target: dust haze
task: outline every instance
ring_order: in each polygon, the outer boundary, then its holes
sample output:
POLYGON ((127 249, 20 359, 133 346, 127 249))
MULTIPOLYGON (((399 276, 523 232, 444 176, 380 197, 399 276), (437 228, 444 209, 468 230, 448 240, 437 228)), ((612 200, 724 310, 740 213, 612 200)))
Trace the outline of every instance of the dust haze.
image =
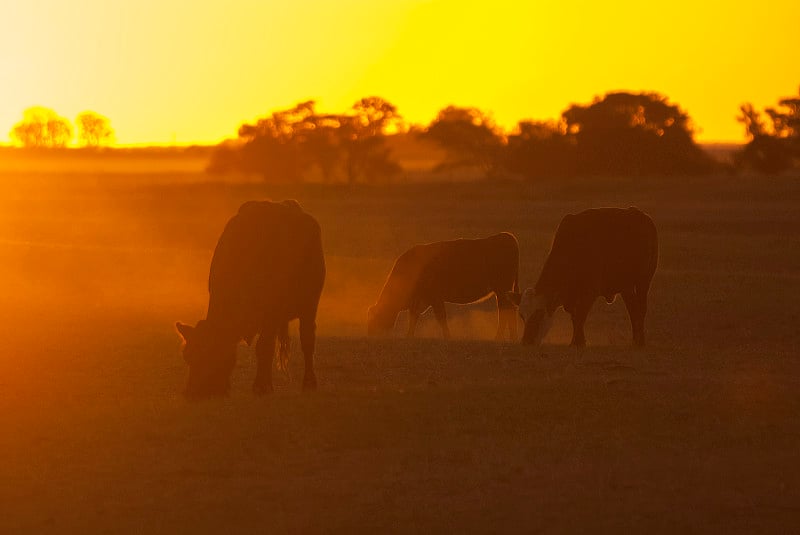
POLYGON ((103 170, 0 172, 0 300, 0 459, 0 513, 0 531, 248 532, 270 526, 279 531, 323 532, 425 526, 436 532, 455 527, 479 531, 596 527, 600 531, 627 531, 657 527, 671 531, 780 531, 797 524, 800 371, 797 334, 800 261, 800 220, 797 178, 706 177, 629 180, 597 178, 554 182, 472 182, 369 186, 214 182, 192 170, 107 171, 103 170), (393 338, 366 339, 366 316, 398 255, 418 243, 512 231, 520 243, 520 288, 533 286, 562 215, 591 207, 633 205, 650 214, 659 229, 661 255, 651 292, 646 349, 630 349, 630 329, 623 301, 595 303, 586 325, 587 348, 578 355, 572 347, 569 316, 560 311, 539 356, 517 343, 494 343, 497 315, 493 297, 470 306, 447 306, 452 342, 444 342, 432 314, 423 315, 416 340, 405 340, 405 315, 401 314, 393 338), (245 200, 295 198, 321 225, 328 272, 318 315, 317 370, 319 393, 300 395, 302 359, 295 341, 289 375, 276 377, 276 394, 266 401, 250 394, 255 364, 247 350, 239 356, 229 398, 189 404, 179 395, 187 375, 173 322, 198 320, 206 314, 208 265, 223 226, 245 200), (211 504, 212 496, 226 495, 227 505, 211 504))

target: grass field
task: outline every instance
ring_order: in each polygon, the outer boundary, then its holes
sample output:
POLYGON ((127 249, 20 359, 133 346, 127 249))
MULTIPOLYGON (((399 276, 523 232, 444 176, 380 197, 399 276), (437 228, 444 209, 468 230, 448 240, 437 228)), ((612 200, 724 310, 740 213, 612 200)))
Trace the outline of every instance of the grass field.
POLYGON ((380 187, 229 185, 204 183, 201 175, 22 172, 13 169, 0 176, 0 274, 4 283, 0 314, 0 533, 306 533, 400 532, 794 532, 800 528, 800 179, 731 178, 568 181, 556 184, 472 183, 380 187), (491 302, 448 309, 455 341, 443 343, 433 317, 424 316, 419 339, 396 339, 368 340, 364 336, 367 307, 374 302, 395 257, 414 243, 511 231, 520 239, 522 287, 534 283, 557 223, 565 213, 601 205, 638 206, 652 215, 660 231, 661 257, 651 294, 647 349, 633 350, 624 305, 596 303, 586 327, 589 346, 579 355, 569 347, 569 319, 561 312, 540 356, 517 344, 491 342, 496 322, 491 302), (242 347, 230 398, 188 403, 180 395, 187 371, 180 357, 174 320, 195 321, 204 315, 208 261, 223 225, 243 200, 296 198, 321 222, 329 273, 319 315, 318 393, 301 394, 302 363, 296 346, 290 376, 276 376, 276 395, 262 400, 249 392, 256 365, 249 349, 242 347))

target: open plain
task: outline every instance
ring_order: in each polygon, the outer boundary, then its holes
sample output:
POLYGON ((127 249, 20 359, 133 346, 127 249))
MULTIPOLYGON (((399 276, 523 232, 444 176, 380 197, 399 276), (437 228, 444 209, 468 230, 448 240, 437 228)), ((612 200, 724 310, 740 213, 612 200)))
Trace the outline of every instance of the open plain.
POLYGON ((0 533, 131 533, 578 532, 791 532, 800 528, 800 186, 799 177, 751 178, 588 179, 537 183, 495 182, 371 186, 218 184, 195 172, 29 172, 9 169, 0 176, 0 498, 0 533), (587 322, 588 347, 580 354, 568 346, 571 324, 561 311, 540 355, 520 345, 494 342, 493 301, 448 309, 454 341, 445 343, 431 314, 422 317, 418 339, 405 340, 402 316, 393 339, 366 339, 365 317, 396 257, 415 243, 511 231, 520 239, 522 288, 534 284, 561 216, 589 207, 631 205, 650 213, 658 227, 662 252, 650 295, 647 348, 633 349, 624 304, 596 302, 587 322), (242 346, 229 398, 187 403, 180 394, 187 372, 173 325, 176 320, 193 322, 203 317, 210 255, 224 224, 244 200, 296 198, 321 223, 329 273, 319 311, 318 393, 301 394, 302 363, 296 333, 289 375, 276 375, 276 394, 266 399, 251 394, 255 365, 252 349, 242 346))

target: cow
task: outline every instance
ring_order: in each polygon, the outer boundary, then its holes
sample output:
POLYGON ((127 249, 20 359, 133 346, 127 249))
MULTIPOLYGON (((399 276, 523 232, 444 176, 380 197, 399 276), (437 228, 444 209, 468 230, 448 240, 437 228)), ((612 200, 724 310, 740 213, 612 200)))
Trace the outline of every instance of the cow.
POLYGON ((573 326, 572 345, 579 348, 585 346, 584 324, 590 309, 597 297, 603 296, 609 304, 613 302, 617 294, 621 294, 627 308, 632 328, 634 345, 645 345, 644 327, 649 287, 658 263, 658 241, 656 228, 651 218, 635 207, 626 208, 598 208, 564 216, 556 231, 551 248, 534 288, 528 288, 522 294, 510 293, 508 297, 516 304, 524 325, 522 343, 538 346, 549 329, 554 312, 561 306, 571 315, 573 326))
POLYGON ((368 335, 373 336, 388 333, 394 327, 399 311, 409 310, 408 337, 413 336, 420 315, 432 307, 446 340, 451 336, 446 321, 445 303, 469 304, 489 297, 493 292, 496 296, 498 308, 498 326, 496 338, 501 340, 506 327, 512 340, 517 339, 515 307, 507 297, 507 292, 518 291, 518 277, 519 255, 517 239, 513 234, 504 232, 481 239, 461 239, 416 245, 398 257, 385 283, 377 301, 368 311, 368 335))
POLYGON ((295 201, 289 200, 284 202, 248 201, 242 205, 235 216, 228 221, 218 241, 212 258, 208 284, 209 298, 206 318, 198 322, 194 327, 177 322, 176 327, 184 341, 183 356, 189 366, 189 376, 184 394, 191 398, 228 394, 229 379, 235 363, 237 345, 243 339, 249 344, 259 335, 256 347, 257 369, 253 390, 258 396, 272 392, 272 364, 276 349, 276 338, 279 342, 279 357, 286 359, 289 351, 288 322, 299 318, 300 340, 305 362, 303 389, 312 391, 317 385, 314 367, 316 316, 326 272, 319 223, 295 201))

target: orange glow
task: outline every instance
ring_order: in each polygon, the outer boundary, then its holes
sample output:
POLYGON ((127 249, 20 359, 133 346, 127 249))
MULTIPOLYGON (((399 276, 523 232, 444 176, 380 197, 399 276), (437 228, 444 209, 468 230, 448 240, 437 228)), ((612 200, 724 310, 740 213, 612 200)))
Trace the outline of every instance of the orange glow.
POLYGON ((360 0, 280 2, 177 0, 170 1, 43 0, 38 2, 7 2, 0 18, 0 139, 4 141, 26 107, 44 105, 73 120, 79 111, 94 109, 110 118, 120 144, 210 143, 235 135, 238 124, 306 99, 317 99, 321 111, 341 112, 363 96, 378 95, 395 104, 408 121, 427 124, 447 104, 476 107, 492 113, 500 125, 510 129, 522 118, 551 119, 573 102, 584 103, 610 90, 659 91, 686 109, 699 128, 699 140, 743 140, 742 126, 734 120, 740 103, 750 101, 760 108, 796 91, 800 80, 793 66, 797 35, 790 31, 776 31, 775 21, 800 20, 800 4, 794 0, 769 0, 755 4, 677 0, 663 5, 624 0, 613 4, 581 1, 562 4, 501 0, 489 4, 455 1, 395 0, 389 3, 360 0))

